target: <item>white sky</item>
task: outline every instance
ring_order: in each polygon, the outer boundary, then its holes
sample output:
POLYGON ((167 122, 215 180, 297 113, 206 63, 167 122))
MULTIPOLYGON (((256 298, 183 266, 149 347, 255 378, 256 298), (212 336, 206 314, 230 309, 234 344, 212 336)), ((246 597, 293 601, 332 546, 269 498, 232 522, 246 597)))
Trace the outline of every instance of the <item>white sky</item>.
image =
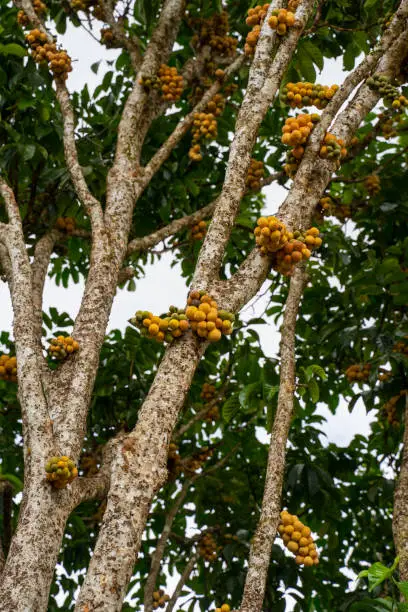
MULTIPOLYGON (((165 254, 153 266, 149 265, 145 267, 145 277, 137 281, 136 293, 118 289, 109 322, 108 330, 117 328, 124 331, 128 319, 138 309, 147 309, 157 312, 164 312, 170 304, 184 304, 187 289, 178 266, 170 268, 171 254, 165 254)), ((106 64, 102 63, 97 76, 90 70, 90 66, 102 58, 112 60, 118 56, 117 50, 105 50, 83 30, 70 27, 66 35, 58 39, 66 47, 73 60, 73 72, 69 75, 68 86, 70 90, 80 90, 86 82, 91 92, 99 84, 106 69, 106 64)), ((334 442, 339 445, 347 445, 356 433, 368 434, 370 420, 361 404, 356 406, 350 415, 344 402, 333 416, 324 405, 319 405, 317 412, 325 416, 327 420, 322 428, 327 437, 327 442, 334 442)), ((72 285, 67 289, 57 287, 49 278, 45 284, 44 311, 53 305, 61 312, 65 311, 74 319, 78 310, 84 284, 72 285)), ((266 355, 275 356, 278 348, 279 334, 272 324, 256 326, 266 355)), ((325 66, 317 81, 323 84, 341 83, 345 76, 340 61, 325 60, 325 66)), ((7 287, 0 280, 0 330, 11 330, 12 322, 12 311, 7 287)), ((275 184, 263 188, 266 195, 265 214, 273 214, 284 199, 287 191, 275 184)), ((248 305, 242 314, 243 319, 247 320, 262 313, 266 304, 266 298, 262 298, 255 305, 255 310, 248 305)), ((267 435, 260 437, 267 441, 267 435)), ((292 607, 288 603, 288 611, 292 607)))

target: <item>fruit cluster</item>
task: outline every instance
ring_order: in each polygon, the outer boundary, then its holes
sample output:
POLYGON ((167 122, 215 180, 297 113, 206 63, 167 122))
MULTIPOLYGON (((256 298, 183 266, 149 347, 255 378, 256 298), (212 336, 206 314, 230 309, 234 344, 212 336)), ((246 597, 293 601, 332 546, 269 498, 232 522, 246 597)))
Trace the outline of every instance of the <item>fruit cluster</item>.
POLYGON ((378 194, 381 190, 380 178, 376 175, 370 175, 365 178, 364 182, 364 186, 370 196, 374 196, 378 194))
POLYGON ((315 125, 319 122, 320 117, 317 113, 312 114, 301 114, 295 117, 291 117, 287 118, 282 129, 282 136, 281 140, 283 144, 288 144, 294 147, 287 153, 284 169, 285 173, 291 178, 295 175, 303 157, 305 150, 305 145, 315 125))
MULTIPOLYGON (((200 396, 206 403, 210 403, 215 399, 216 393, 216 387, 209 383, 204 383, 201 392, 200 396)), ((210 422, 218 420, 220 416, 219 408, 217 404, 211 406, 203 418, 207 421, 210 422)))
POLYGON ((112 48, 114 47, 116 43, 114 33, 112 29, 108 27, 109 28, 102 28, 100 31, 101 39, 101 43, 105 45, 108 48, 112 48))
POLYGON ((347 368, 345 373, 347 378, 350 383, 357 382, 366 382, 368 381, 371 369, 371 364, 367 363, 363 364, 356 364, 352 365, 347 368))
POLYGON ((0 357, 0 380, 8 381, 13 382, 17 382, 17 362, 15 356, 11 357, 8 355, 2 354, 0 357))
POLYGON ((254 231, 255 238, 257 246, 260 248, 261 253, 265 255, 276 252, 284 246, 292 236, 291 235, 286 228, 285 224, 281 222, 274 216, 267 217, 260 217, 257 221, 257 226, 254 231))
POLYGON ((280 99, 283 103, 288 105, 293 108, 301 108, 305 106, 315 106, 319 109, 324 109, 335 94, 338 89, 338 85, 326 86, 327 85, 314 84, 307 82, 299 82, 295 83, 289 82, 282 89, 280 95, 280 99))
POLYGON ((408 100, 405 96, 401 95, 399 89, 392 83, 392 79, 388 76, 377 73, 368 78, 366 82, 369 87, 379 93, 383 98, 385 106, 390 106, 397 110, 403 110, 408 104, 408 100))
POLYGON ((379 120, 379 125, 381 136, 387 140, 396 136, 398 132, 397 131, 398 126, 402 121, 403 115, 399 113, 397 114, 393 113, 393 115, 389 117, 383 113, 378 114, 379 120))
POLYGON ((205 421, 209 422, 213 422, 217 421, 220 417, 220 413, 218 405, 214 405, 208 410, 204 418, 205 421))
POLYGON ((231 609, 229 605, 224 603, 224 604, 221 605, 221 607, 217 607, 215 610, 215 612, 230 612, 231 609))
POLYGON ((207 232, 207 222, 203 220, 191 227, 191 239, 194 241, 198 241, 202 240, 205 236, 207 232))
POLYGON ((182 461, 180 455, 178 451, 178 447, 175 443, 170 443, 169 448, 167 460, 167 469, 169 473, 169 477, 173 479, 177 477, 181 473, 182 469, 182 461))
POLYGON ((158 76, 160 83, 162 95, 166 101, 176 101, 180 99, 183 89, 183 77, 179 75, 176 67, 171 67, 161 63, 158 73, 158 76))
POLYGON ((285 120, 285 124, 282 128, 282 136, 281 140, 283 144, 293 146, 295 147, 299 145, 305 144, 316 123, 320 121, 320 116, 317 114, 300 114, 294 117, 289 117, 285 120))
POLYGON ((183 462, 183 471, 185 471, 187 475, 193 475, 197 470, 201 468, 203 463, 204 463, 212 456, 214 451, 207 447, 203 447, 199 452, 194 454, 194 455, 183 462))
POLYGON ((335 216, 339 220, 343 222, 346 220, 344 219, 351 217, 351 206, 337 202, 329 196, 325 196, 319 200, 320 213, 335 216))
POLYGON ((235 318, 234 314, 225 310, 219 310, 216 301, 211 298, 205 291, 193 291, 190 292, 187 302, 187 307, 185 313, 190 322, 192 330, 201 338, 207 340, 212 343, 220 340, 223 333, 227 335, 231 333, 233 324, 235 318))
POLYGON ((289 239, 283 247, 274 253, 272 267, 278 272, 286 276, 292 275, 296 264, 302 261, 310 258, 312 250, 321 246, 322 240, 319 236, 319 231, 316 227, 312 227, 303 234, 298 231, 293 232, 289 239))
POLYGON ((278 36, 284 36, 287 32, 290 27, 294 26, 295 22, 295 16, 292 12, 282 8, 273 10, 271 15, 268 21, 268 25, 277 32, 278 36))
POLYGON ((70 336, 66 337, 61 335, 56 338, 50 339, 50 345, 48 351, 49 356, 57 361, 62 361, 66 359, 69 355, 79 350, 79 343, 70 336))
POLYGON ((57 50, 56 43, 47 43, 47 35, 39 30, 37 29, 33 29, 26 35, 26 39, 32 50, 32 56, 35 62, 39 63, 44 62, 48 62, 50 70, 53 72, 55 78, 66 80, 68 76, 68 73, 72 71, 71 59, 70 58, 65 50, 57 50))
POLYGON ((200 113, 196 113, 194 117, 192 132, 192 146, 189 151, 189 156, 192 161, 201 161, 202 159, 201 149, 199 141, 213 139, 217 137, 218 130, 217 125, 217 121, 213 113, 208 113, 202 112, 200 113))
POLYGON ((396 406, 401 397, 408 394, 408 390, 402 390, 398 394, 394 396, 383 405, 381 412, 384 417, 391 426, 395 427, 399 427, 400 422, 399 420, 396 406))
POLYGON ((334 135, 329 133, 326 133, 319 153, 321 158, 325 159, 336 160, 336 161, 340 167, 340 160, 347 156, 347 150, 345 144, 343 140, 338 138, 334 135))
POLYGON ((286 511, 282 511, 280 514, 281 521, 278 527, 278 532, 289 551, 296 555, 295 561, 299 565, 310 567, 319 563, 318 553, 312 537, 310 528, 306 526, 300 521, 296 515, 292 515, 286 511))
POLYGON ((193 36, 191 43, 195 47, 209 46, 214 54, 220 56, 230 56, 234 55, 237 47, 238 40, 228 35, 229 27, 228 14, 225 10, 220 13, 214 13, 210 18, 198 20, 199 32, 193 36))
POLYGON ((245 44, 244 49, 245 54, 249 56, 254 56, 255 50, 259 37, 262 25, 266 16, 267 12, 269 8, 269 4, 259 5, 249 9, 248 11, 248 15, 246 19, 246 24, 253 29, 247 35, 245 44))
POLYGON ((263 178, 265 171, 263 162, 252 158, 250 162, 250 166, 248 170, 246 181, 246 187, 248 190, 257 191, 261 188, 261 179, 263 178))
POLYGON ((204 112, 196 113, 194 116, 192 131, 192 139, 193 143, 188 156, 194 161, 201 161, 202 158, 201 149, 199 142, 216 138, 218 130, 217 121, 216 117, 221 115, 225 107, 225 98, 221 93, 217 93, 208 103, 204 112))
POLYGON ((162 95, 163 99, 169 102, 172 101, 177 101, 180 99, 183 89, 183 77, 179 75, 176 67, 171 67, 164 64, 161 64, 157 75, 145 75, 140 78, 139 83, 146 91, 155 90, 160 90, 162 95))
POLYGON ((154 591, 153 594, 153 601, 152 608, 155 609, 159 608, 164 608, 169 600, 170 599, 169 595, 167 595, 163 589, 159 589, 158 591, 154 591))
POLYGON ((176 338, 180 337, 188 330, 190 326, 186 316, 184 310, 180 310, 173 306, 170 306, 167 316, 163 317, 156 316, 148 311, 136 311, 135 316, 128 321, 140 330, 142 335, 160 342, 166 342, 171 343, 176 338))
POLYGON ((217 543, 211 533, 205 533, 202 537, 199 542, 198 549, 199 555, 207 561, 212 562, 216 559, 218 555, 217 551, 223 547, 217 545, 217 543))
POLYGON ((93 16, 97 19, 101 21, 106 21, 106 16, 103 8, 101 4, 96 0, 71 0, 71 6, 72 10, 77 11, 81 10, 86 13, 93 12, 93 16))
POLYGON ((395 343, 393 347, 393 352, 396 352, 401 353, 408 356, 408 336, 405 337, 405 338, 395 343))
POLYGON ((55 488, 60 489, 64 488, 74 480, 78 475, 78 470, 76 467, 74 462, 68 456, 57 456, 49 459, 45 466, 46 478, 52 485, 55 488))
POLYGON ((379 368, 378 380, 381 382, 386 382, 391 379, 393 374, 392 371, 386 370, 383 368, 379 368))
POLYGON ((71 217, 59 217, 56 221, 56 228, 60 230, 60 231, 64 231, 68 234, 72 234, 75 230, 76 228, 75 219, 71 217))
MULTIPOLYGON (((35 12, 38 17, 42 18, 47 11, 47 6, 40 0, 33 0, 32 4, 35 12)), ((17 20, 18 24, 22 27, 27 27, 30 23, 29 17, 27 15, 23 10, 19 10, 17 16, 17 20)))
POLYGON ((201 398, 207 403, 211 401, 215 398, 216 392, 216 387, 213 385, 209 383, 205 382, 202 387, 200 395, 201 398))

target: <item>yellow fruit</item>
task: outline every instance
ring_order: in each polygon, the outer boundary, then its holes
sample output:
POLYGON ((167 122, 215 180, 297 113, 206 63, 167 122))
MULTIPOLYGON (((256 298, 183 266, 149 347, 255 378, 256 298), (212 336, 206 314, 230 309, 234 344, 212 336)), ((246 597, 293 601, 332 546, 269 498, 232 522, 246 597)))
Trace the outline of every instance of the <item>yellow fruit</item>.
POLYGON ((208 334, 208 340, 211 342, 216 342, 220 340, 221 336, 222 335, 220 330, 218 329, 212 329, 208 334))

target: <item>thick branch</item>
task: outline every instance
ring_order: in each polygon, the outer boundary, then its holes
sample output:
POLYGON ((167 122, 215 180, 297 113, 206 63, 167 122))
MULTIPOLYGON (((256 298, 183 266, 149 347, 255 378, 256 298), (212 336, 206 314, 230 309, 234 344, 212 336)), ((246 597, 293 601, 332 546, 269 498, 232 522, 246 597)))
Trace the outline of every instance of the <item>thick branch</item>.
POLYGON ((23 417, 23 425, 30 425, 26 432, 29 438, 25 440, 26 446, 31 446, 32 454, 39 461, 45 459, 52 439, 48 426, 49 416, 41 380, 40 362, 42 362, 42 354, 35 333, 31 267, 26 249, 19 209, 11 189, 0 177, 0 194, 5 202, 9 221, 5 238, 11 264, 11 294, 14 316, 13 330, 16 343, 16 350, 19 387, 19 396, 23 417))
POLYGON ((397 553, 400 557, 399 566, 399 575, 401 581, 408 581, 408 394, 405 397, 405 414, 403 444, 401 467, 395 492, 394 499, 393 521, 392 526, 395 545, 397 553))
POLYGON ((267 576, 270 560, 271 550, 277 527, 281 505, 281 496, 285 466, 286 445, 293 411, 295 384, 295 333, 296 321, 300 302, 307 279, 305 271, 299 267, 291 278, 290 287, 286 303, 281 332, 280 357, 280 383, 276 414, 274 420, 268 457, 267 471, 261 513, 256 531, 251 545, 248 570, 240 612, 251 612, 262 609, 267 576))
POLYGON ((143 88, 139 81, 144 74, 156 75, 161 63, 165 62, 173 46, 184 10, 185 0, 166 0, 163 7, 156 27, 146 50, 140 71, 136 77, 134 86, 126 102, 118 130, 118 137, 114 167, 123 171, 126 167, 128 172, 132 172, 139 162, 137 158, 143 143, 143 135, 146 131, 146 125, 145 109, 150 95, 143 88))
POLYGON ((252 151, 260 125, 277 91, 283 75, 288 66, 307 18, 313 5, 313 0, 304 0, 298 10, 296 16, 299 25, 291 30, 287 37, 280 42, 274 58, 272 56, 277 37, 268 24, 268 17, 272 10, 281 6, 282 2, 276 1, 271 3, 259 38, 253 63, 249 75, 248 85, 237 120, 234 139, 231 146, 227 170, 221 195, 219 199, 197 263, 193 284, 196 288, 207 288, 218 275, 225 249, 237 215, 241 199, 245 191, 245 184, 252 151))
POLYGON ((172 612, 175 606, 184 586, 188 579, 198 559, 198 554, 194 552, 190 558, 183 571, 177 584, 173 594, 168 603, 166 608, 166 612, 172 612))
POLYGON ((167 477, 166 463, 169 443, 180 410, 183 404, 197 365, 206 346, 192 335, 188 334, 167 349, 148 395, 139 413, 139 419, 134 431, 127 436, 121 448, 115 455, 112 466, 111 483, 104 519, 84 584, 79 595, 76 610, 83 612, 85 605, 91 611, 96 609, 114 611, 119 610, 135 563, 151 502, 155 494, 167 477), (168 386, 169 379, 175 382, 168 386))
MULTIPOLYGON (((324 160, 319 157, 320 140, 313 133, 302 162, 296 174, 293 186, 287 197, 279 209, 278 215, 289 227, 304 228, 309 225, 317 203, 328 183, 334 170, 334 164, 329 160, 324 160)), ((250 300, 265 280, 270 270, 270 259, 261 255, 258 249, 254 248, 247 258, 241 265, 237 273, 226 282, 216 283, 217 293, 225 302, 225 307, 235 311, 250 300)), ((379 94, 363 84, 345 108, 337 117, 329 132, 349 142, 363 119, 379 100, 379 94)), ((406 29, 385 53, 375 69, 393 75, 398 68, 401 58, 405 57, 408 41, 408 33, 406 29)), ((337 93, 331 102, 326 108, 321 123, 329 124, 338 109, 337 93)), ((352 77, 353 72, 348 78, 346 90, 354 88, 352 77)), ((374 69, 371 62, 366 68, 365 77, 374 69)), ((403 0, 400 9, 406 9, 408 4, 407 0, 403 0)), ((343 93, 339 99, 344 98, 343 93)))

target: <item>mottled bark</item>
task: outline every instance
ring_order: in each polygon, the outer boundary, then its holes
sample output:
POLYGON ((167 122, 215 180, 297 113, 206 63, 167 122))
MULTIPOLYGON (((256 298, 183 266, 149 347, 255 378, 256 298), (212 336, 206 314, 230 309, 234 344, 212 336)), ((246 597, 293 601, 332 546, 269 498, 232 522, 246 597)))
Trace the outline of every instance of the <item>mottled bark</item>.
POLYGON ((276 412, 273 424, 270 443, 263 499, 261 512, 257 528, 251 544, 248 569, 240 612, 251 612, 262 610, 264 596, 272 546, 275 537, 281 506, 281 497, 285 466, 286 447, 294 405, 295 377, 295 327, 300 304, 307 278, 305 271, 299 266, 292 275, 281 328, 280 357, 280 384, 276 412))
POLYGON ((408 581, 408 396, 405 396, 405 409, 404 430, 402 456, 401 465, 394 497, 393 520, 392 524, 395 547, 400 558, 399 565, 399 577, 401 581, 408 581))
POLYGON ((153 384, 139 414, 139 419, 134 431, 129 434, 113 460, 110 489, 104 519, 85 581, 78 598, 76 610, 105 610, 111 612, 121 609, 122 601, 135 563, 151 502, 155 494, 167 478, 166 466, 168 447, 175 424, 197 365, 203 353, 204 345, 191 334, 169 347, 164 356, 153 384))
POLYGON ((193 285, 198 288, 206 289, 218 276, 224 254, 246 186, 246 180, 253 147, 262 121, 278 90, 282 77, 288 66, 308 16, 313 6, 313 0, 305 0, 300 6, 296 14, 298 26, 292 29, 284 41, 278 42, 276 33, 268 25, 268 17, 273 10, 283 5, 279 0, 271 3, 261 31, 254 58, 249 74, 248 85, 237 119, 234 138, 230 150, 224 184, 199 256, 194 276, 193 285), (276 55, 272 55, 277 46, 276 55))

